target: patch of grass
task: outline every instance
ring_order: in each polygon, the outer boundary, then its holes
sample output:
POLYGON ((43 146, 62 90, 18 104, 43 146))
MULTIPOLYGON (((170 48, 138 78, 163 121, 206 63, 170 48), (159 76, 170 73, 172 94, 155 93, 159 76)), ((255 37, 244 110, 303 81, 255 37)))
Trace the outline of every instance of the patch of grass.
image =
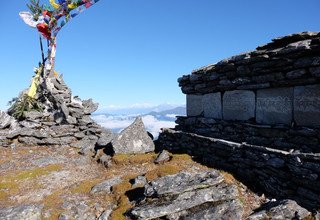
MULTIPOLYGON (((2 176, 2 179, 0 183, 0 199, 8 199, 8 197, 18 193, 23 187, 22 181, 30 179, 34 179, 41 176, 49 174, 51 172, 60 170, 63 167, 60 165, 49 165, 49 166, 41 168, 37 168, 29 170, 19 172, 2 176)), ((35 188, 39 187, 39 185, 35 184, 34 187, 35 188)))
POLYGON ((115 164, 118 165, 124 165, 137 164, 141 164, 146 163, 153 162, 157 155, 154 153, 148 153, 146 154, 120 154, 114 155, 112 159, 115 164))
POLYGON ((110 220, 126 220, 125 213, 128 209, 132 208, 132 205, 130 203, 128 198, 124 195, 122 195, 118 200, 118 205, 116 209, 112 212, 110 216, 110 220))
POLYGON ((57 171, 62 169, 62 166, 57 164, 53 164, 42 168, 36 168, 32 170, 29 170, 23 171, 18 174, 14 177, 16 180, 20 180, 31 179, 36 178, 40 176, 46 175, 52 172, 57 171))
POLYGON ((42 219, 46 220, 57 219, 58 219, 63 210, 61 208, 63 201, 61 197, 62 192, 58 191, 56 191, 51 194, 45 197, 43 202, 44 204, 44 210, 46 210, 50 212, 50 217, 48 218, 43 217, 42 219))
POLYGON ((147 172, 145 176, 148 181, 151 181, 157 178, 162 177, 168 175, 176 174, 176 173, 180 172, 183 168, 176 165, 168 164, 164 164, 157 167, 157 168, 148 172, 147 172))
POLYGON ((170 161, 175 162, 188 161, 192 161, 192 157, 190 155, 186 154, 172 154, 172 160, 170 161))
POLYGON ((233 175, 225 171, 219 170, 219 172, 223 175, 224 179, 227 184, 236 184, 238 187, 240 184, 240 182, 239 181, 235 179, 233 175))
POLYGON ((89 193, 94 185, 98 184, 101 180, 99 179, 94 179, 92 180, 86 180, 82 182, 74 187, 73 187, 70 189, 71 193, 76 194, 74 193, 84 194, 89 193))

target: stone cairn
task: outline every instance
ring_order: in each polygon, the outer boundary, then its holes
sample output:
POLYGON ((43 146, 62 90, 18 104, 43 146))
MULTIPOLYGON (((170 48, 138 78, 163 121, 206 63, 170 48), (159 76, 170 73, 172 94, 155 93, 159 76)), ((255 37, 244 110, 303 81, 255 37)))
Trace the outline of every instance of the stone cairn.
MULTIPOLYGON (((140 116, 134 122, 134 123, 125 129, 118 135, 114 134, 109 130, 102 127, 92 120, 90 116, 98 108, 98 104, 93 102, 92 99, 83 101, 78 97, 73 97, 71 91, 65 83, 62 76, 56 77, 52 76, 47 78, 41 77, 35 98, 40 104, 43 111, 29 111, 24 113, 24 119, 19 121, 12 117, 12 108, 8 110, 8 113, 0 111, 0 145, 6 147, 15 147, 20 145, 27 146, 36 146, 41 145, 45 146, 62 145, 79 148, 81 154, 93 156, 96 155, 96 159, 103 163, 107 163, 110 157, 104 154, 111 155, 115 153, 144 153, 154 151, 155 147, 152 139, 147 132, 140 116)), ((23 91, 20 95, 19 99, 26 95, 27 91, 23 91)))
MULTIPOLYGON (((0 142, 1 146, 14 147, 18 145, 42 145, 46 146, 55 145, 69 145, 81 149, 82 152, 91 151, 96 147, 103 147, 108 144, 113 137, 112 132, 101 127, 90 118, 90 114, 97 110, 98 104, 93 102, 91 99, 83 101, 80 98, 72 96, 71 91, 65 83, 62 76, 57 77, 49 77, 45 78, 41 77, 37 92, 35 99, 41 104, 43 111, 35 111, 25 112, 25 119, 20 121, 9 115, 11 110, 10 108, 8 112, 0 112, 0 142)), ((19 98, 26 94, 26 91, 21 93, 19 98)))

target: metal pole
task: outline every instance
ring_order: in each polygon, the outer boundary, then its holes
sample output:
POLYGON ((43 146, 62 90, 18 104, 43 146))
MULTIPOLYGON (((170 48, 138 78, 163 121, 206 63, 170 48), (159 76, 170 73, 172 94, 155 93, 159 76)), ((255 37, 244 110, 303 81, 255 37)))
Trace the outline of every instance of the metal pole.
POLYGON ((43 47, 41 35, 39 35, 40 45, 42 56, 42 61, 43 69, 41 74, 43 78, 44 72, 45 59, 44 56, 43 47))

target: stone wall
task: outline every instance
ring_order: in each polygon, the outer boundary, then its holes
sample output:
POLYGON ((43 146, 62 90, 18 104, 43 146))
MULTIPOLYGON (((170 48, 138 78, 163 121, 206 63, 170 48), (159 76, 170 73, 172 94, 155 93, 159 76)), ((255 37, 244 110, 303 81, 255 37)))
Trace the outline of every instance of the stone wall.
POLYGON ((194 156, 206 164, 212 166, 226 170, 235 174, 247 184, 257 187, 267 194, 280 198, 291 198, 308 208, 320 208, 320 183, 319 179, 320 173, 320 154, 292 152, 285 151, 259 146, 251 145, 244 143, 239 143, 197 135, 197 134, 180 131, 176 131, 169 129, 164 129, 159 138, 160 149, 167 149, 176 153, 187 153, 194 156))
POLYGON ((320 127, 320 33, 307 32, 276 39, 271 43, 257 48, 257 50, 232 57, 194 71, 190 75, 186 75, 178 79, 178 81, 183 93, 187 94, 187 116, 202 116, 209 118, 228 120, 246 121, 250 120, 259 124, 266 124, 273 125, 280 124, 313 127, 320 127))
POLYGON ((275 39, 265 46, 258 47, 257 50, 232 57, 194 71, 189 75, 185 75, 178 79, 182 92, 186 94, 187 104, 187 117, 177 117, 177 125, 174 130, 166 129, 159 135, 159 148, 193 155, 208 165, 227 170, 272 196, 295 199, 305 206, 312 208, 320 208, 320 61, 320 33, 306 32, 275 39))

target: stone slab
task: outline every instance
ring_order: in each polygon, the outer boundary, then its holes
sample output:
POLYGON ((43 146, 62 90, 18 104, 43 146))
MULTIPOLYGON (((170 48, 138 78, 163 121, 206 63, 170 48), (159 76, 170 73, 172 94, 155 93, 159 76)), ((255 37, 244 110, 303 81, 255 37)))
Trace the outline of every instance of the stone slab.
POLYGON ((320 127, 320 85, 311 85, 309 86, 298 86, 294 88, 294 120, 298 126, 303 126, 320 127))
POLYGON ((203 109, 203 95, 190 95, 188 94, 186 98, 187 108, 187 116, 200 116, 202 115, 204 110, 203 109))
POLYGON ((228 91, 224 93, 223 98, 223 119, 226 120, 248 120, 255 117, 255 93, 251 91, 240 90, 236 90, 234 91, 228 91))
POLYGON ((276 124, 282 124, 291 125, 293 118, 293 88, 276 88, 274 89, 268 89, 258 90, 257 92, 256 115, 256 119, 257 123, 264 124, 269 124, 273 125, 276 124))
POLYGON ((208 118, 221 119, 222 119, 222 105, 221 94, 219 91, 218 93, 214 93, 206 94, 203 96, 203 101, 204 117, 208 118))

